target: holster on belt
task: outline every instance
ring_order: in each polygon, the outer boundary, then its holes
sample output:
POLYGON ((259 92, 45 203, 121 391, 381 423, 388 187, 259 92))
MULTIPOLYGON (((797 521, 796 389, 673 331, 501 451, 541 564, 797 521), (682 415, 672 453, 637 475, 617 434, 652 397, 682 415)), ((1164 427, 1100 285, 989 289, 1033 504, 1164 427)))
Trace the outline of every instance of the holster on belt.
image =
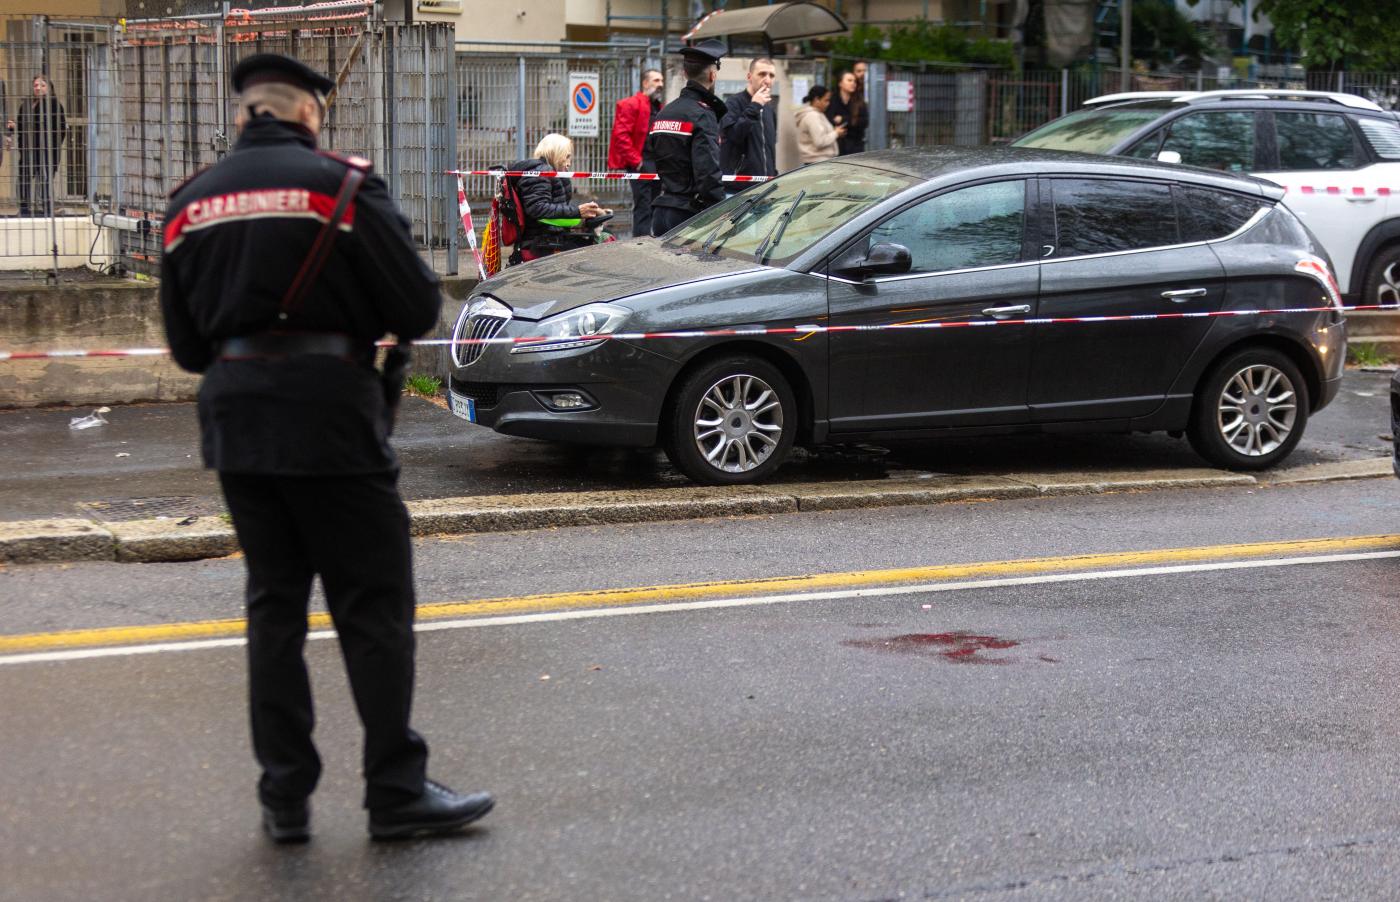
POLYGON ((381 381, 385 403, 386 434, 391 434, 395 424, 397 412, 411 361, 411 345, 407 342, 401 341, 386 351, 381 374, 381 381))

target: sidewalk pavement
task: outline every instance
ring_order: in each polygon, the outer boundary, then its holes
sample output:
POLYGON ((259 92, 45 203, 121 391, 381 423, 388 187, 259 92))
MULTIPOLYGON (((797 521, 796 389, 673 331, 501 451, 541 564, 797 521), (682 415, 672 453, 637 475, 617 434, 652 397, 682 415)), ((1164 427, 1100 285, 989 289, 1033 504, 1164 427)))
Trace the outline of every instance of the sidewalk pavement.
MULTIPOLYGON (((395 440, 403 463, 402 488, 418 535, 858 508, 968 500, 1207 486, 1251 486, 1386 476, 1390 474, 1388 374, 1350 371, 1338 400, 1309 424, 1306 436, 1285 466, 1256 476, 1206 469, 1184 441, 1161 435, 1007 436, 874 446, 840 446, 799 454, 769 483, 759 487, 713 488, 691 485, 656 451, 566 447, 501 436, 451 417, 441 406, 419 398, 406 398, 395 440)), ((200 466, 193 404, 114 407, 104 426, 73 432, 67 422, 89 410, 29 410, 0 412, 6 466, 0 476, 0 564, 86 560, 173 561, 226 555, 238 549, 212 474, 200 466)))

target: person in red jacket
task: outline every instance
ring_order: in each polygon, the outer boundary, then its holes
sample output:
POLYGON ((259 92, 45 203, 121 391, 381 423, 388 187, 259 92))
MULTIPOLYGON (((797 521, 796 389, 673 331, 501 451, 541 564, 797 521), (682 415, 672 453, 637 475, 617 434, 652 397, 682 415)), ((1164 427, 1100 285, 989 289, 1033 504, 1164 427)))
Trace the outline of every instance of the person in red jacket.
MULTIPOLYGON (((638 93, 617 102, 607 161, 610 171, 643 172, 642 148, 649 132, 652 117, 661 109, 664 92, 664 76, 659 70, 647 69, 642 74, 638 93)), ((633 199, 633 237, 651 236, 651 202, 656 190, 656 182, 636 180, 630 182, 633 199)))

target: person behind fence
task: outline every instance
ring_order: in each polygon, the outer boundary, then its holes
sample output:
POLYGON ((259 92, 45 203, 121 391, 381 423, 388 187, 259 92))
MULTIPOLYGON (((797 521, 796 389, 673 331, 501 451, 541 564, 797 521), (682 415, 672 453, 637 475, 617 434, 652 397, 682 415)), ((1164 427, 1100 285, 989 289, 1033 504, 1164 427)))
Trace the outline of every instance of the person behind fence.
POLYGON ((653 203, 652 234, 657 237, 665 234, 695 214, 723 200, 726 196, 721 178, 719 122, 726 114, 726 105, 713 92, 725 46, 717 39, 707 39, 681 49, 682 69, 687 81, 679 96, 657 113, 644 149, 644 158, 659 174, 660 190, 653 203))
POLYGON ((52 83, 45 74, 34 76, 31 84, 33 97, 19 104, 15 120, 6 124, 14 133, 19 158, 17 167, 19 216, 53 216, 53 190, 62 146, 67 136, 67 123, 64 108, 53 94, 52 83))
MULTIPOLYGON (((771 91, 776 77, 776 69, 772 60, 760 57, 752 60, 748 69, 746 90, 725 97, 726 112, 721 121, 721 166, 725 174, 770 177, 778 175, 776 160, 777 125, 776 102, 771 91)), ((732 193, 748 187, 747 183, 729 183, 727 190, 732 193)))
POLYGON ((802 105, 794 111, 800 162, 806 164, 831 159, 839 154, 838 140, 846 134, 846 125, 834 126, 825 116, 832 97, 831 89, 822 85, 816 85, 809 90, 802 105))
MULTIPOLYGON (((643 172, 643 147, 654 117, 661 107, 664 94, 664 75, 656 69, 646 69, 641 76, 640 90, 636 94, 618 101, 615 110, 614 123, 610 138, 607 164, 610 171, 643 172)), ((656 182, 648 180, 629 180, 633 202, 632 237, 651 236, 651 206, 656 190, 656 182)))
POLYGON ((293 58, 256 53, 233 69, 239 135, 233 151, 174 190, 164 219, 160 298, 171 355, 183 369, 205 374, 197 395, 203 459, 218 475, 245 559, 250 711, 264 829, 275 843, 302 842, 310 837, 309 801, 322 766, 312 739, 313 704, 303 650, 312 580, 319 575, 364 730, 362 761, 369 834, 376 840, 452 831, 484 815, 494 804, 489 793, 459 794, 426 778, 427 745, 409 724, 414 682, 414 596, 408 514, 397 490, 398 463, 387 439, 408 358, 396 353, 382 377, 374 368, 375 341, 390 331, 403 342, 436 326, 441 302, 437 276, 420 260, 407 223, 367 161, 317 151, 317 138, 333 83, 293 58))
MULTIPOLYGON (((574 204, 572 178, 521 177, 516 184, 524 218, 522 235, 511 263, 518 263, 597 243, 597 238, 589 229, 588 221, 612 214, 594 201, 574 204)), ((509 169, 513 171, 568 171, 572 164, 573 142, 563 134, 551 133, 542 138, 534 150, 534 158, 512 163, 509 169)))
POLYGON ((845 70, 838 78, 837 87, 826 110, 826 117, 836 126, 847 126, 846 135, 839 140, 840 155, 864 152, 867 132, 869 121, 869 112, 861 92, 862 88, 855 74, 845 70))

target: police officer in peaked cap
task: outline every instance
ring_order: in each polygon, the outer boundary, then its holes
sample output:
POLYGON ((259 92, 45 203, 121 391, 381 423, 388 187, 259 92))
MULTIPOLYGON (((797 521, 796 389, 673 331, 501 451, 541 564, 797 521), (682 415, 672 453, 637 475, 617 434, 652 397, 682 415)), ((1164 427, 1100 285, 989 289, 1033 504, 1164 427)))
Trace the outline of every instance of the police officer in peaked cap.
POLYGON ((679 96, 655 115, 644 149, 644 160, 653 165, 659 177, 660 191, 653 201, 652 235, 661 236, 702 210, 726 198, 721 179, 719 143, 720 137, 719 121, 725 114, 726 106, 713 92, 725 46, 719 40, 709 39, 681 49, 682 66, 687 82, 679 96))
POLYGON ((231 154, 174 190, 164 221, 160 297, 173 359, 184 369, 204 374, 197 398, 204 464, 217 471, 245 558, 251 722, 265 832, 276 842, 303 842, 310 836, 308 800, 320 776, 321 762, 312 741, 313 706, 303 651, 312 578, 320 576, 364 730, 363 771, 369 832, 376 840, 448 832, 483 816, 494 804, 489 793, 459 794, 426 778, 427 746, 409 724, 414 680, 414 598, 408 516, 397 490, 398 462, 388 440, 403 369, 385 379, 374 367, 375 342, 389 332, 404 342, 435 327, 441 302, 437 278, 419 257, 407 223, 366 161, 316 150, 332 81, 293 58, 261 53, 242 61, 233 72, 239 135, 231 154))

